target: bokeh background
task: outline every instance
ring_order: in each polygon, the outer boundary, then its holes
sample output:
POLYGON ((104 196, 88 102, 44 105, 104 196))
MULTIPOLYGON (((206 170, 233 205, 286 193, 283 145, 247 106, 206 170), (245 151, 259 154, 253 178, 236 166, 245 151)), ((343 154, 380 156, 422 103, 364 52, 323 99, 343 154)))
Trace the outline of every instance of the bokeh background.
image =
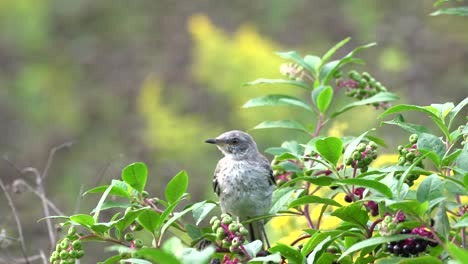
MULTIPOLYGON (((126 164, 136 161, 146 162, 150 171, 148 191, 153 195, 162 196, 165 184, 180 170, 186 169, 190 176, 189 190, 193 201, 214 197, 211 190, 211 178, 216 161, 222 154, 202 141, 224 131, 235 129, 248 130, 263 120, 273 120, 287 117, 310 123, 311 117, 294 109, 241 109, 242 104, 250 97, 281 91, 308 99, 308 95, 292 88, 264 86, 246 87, 241 84, 260 78, 280 78, 279 65, 284 62, 275 55, 274 51, 297 50, 304 54, 320 55, 337 42, 351 35, 352 41, 337 53, 340 57, 362 43, 378 42, 378 46, 364 51, 359 55, 369 63, 356 69, 368 71, 403 99, 399 102, 423 105, 450 101, 457 103, 468 95, 468 22, 464 17, 428 16, 434 10, 432 1, 377 1, 369 0, 347 1, 246 1, 226 1, 204 0, 195 1, 51 0, 0 0, 0 153, 4 159, 0 161, 0 178, 8 185, 21 176, 12 166, 44 168, 50 149, 65 142, 75 142, 72 146, 57 152, 45 182, 47 196, 66 214, 74 214, 78 203, 80 212, 89 212, 97 202, 98 196, 86 196, 77 203, 80 190, 108 183, 111 179, 120 177, 120 171, 126 164)), ((370 128, 377 127, 377 134, 386 140, 389 146, 381 152, 394 152, 396 145, 407 141, 407 134, 389 126, 382 128, 376 118, 379 112, 370 107, 354 110, 324 128, 324 133, 357 135, 370 128)), ((36 222, 42 215, 39 202, 33 193, 12 196, 21 217, 29 251, 35 254, 48 240, 44 222, 36 222)), ((295 132, 283 130, 251 131, 262 150, 270 146, 279 146, 282 141, 294 139, 305 142, 307 138, 295 132)), ((2 193, 0 197, 0 229, 4 228, 14 237, 16 233, 13 217, 2 193)), ((16 257, 16 247, 0 253, 16 257)), ((25 178, 33 184, 32 178, 25 178)))

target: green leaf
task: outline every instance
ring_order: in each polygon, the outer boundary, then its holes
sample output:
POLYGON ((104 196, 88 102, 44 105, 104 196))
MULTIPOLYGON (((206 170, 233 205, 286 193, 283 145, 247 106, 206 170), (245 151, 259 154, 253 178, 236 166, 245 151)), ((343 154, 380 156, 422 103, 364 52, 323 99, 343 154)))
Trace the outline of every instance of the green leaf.
POLYGON ((329 186, 333 184, 336 180, 330 177, 326 176, 318 176, 320 177, 314 176, 301 176, 303 177, 298 177, 291 180, 285 183, 283 186, 287 185, 288 186, 301 181, 306 181, 318 186, 329 186))
POLYGON ((429 205, 428 201, 421 203, 419 201, 415 200, 405 200, 403 201, 399 201, 393 202, 393 201, 388 203, 388 207, 393 210, 402 210, 403 212, 415 215, 422 217, 426 212, 429 205))
POLYGON ((90 227, 95 224, 95 221, 93 217, 89 215, 83 214, 77 214, 69 217, 70 221, 74 222, 75 223, 86 227, 90 227))
POLYGON ((440 138, 437 137, 431 134, 424 133, 420 135, 419 135, 417 143, 418 150, 419 149, 423 154, 428 153, 423 151, 424 150, 435 153, 437 155, 433 155, 429 154, 427 156, 434 162, 437 167, 441 166, 440 165, 441 160, 445 153, 445 145, 440 138))
POLYGON ((464 170, 464 171, 468 171, 468 144, 465 144, 460 155, 458 157, 456 161, 457 167, 464 170))
POLYGON ((145 164, 141 162, 137 162, 129 165, 123 169, 122 174, 122 179, 128 184, 139 192, 141 193, 144 189, 146 184, 148 172, 145 164))
POLYGON ((333 88, 330 86, 320 86, 312 92, 312 96, 314 104, 315 104, 320 111, 321 113, 325 113, 329 106, 333 98, 333 88))
POLYGON ((443 190, 444 182, 435 174, 425 178, 420 184, 417 191, 416 196, 418 201, 422 203, 422 202, 427 201, 431 201, 435 199, 443 196, 443 190))
POLYGON ((331 236, 328 236, 322 241, 318 244, 307 258, 307 264, 311 264, 315 263, 315 260, 316 256, 319 256, 320 258, 320 255, 317 255, 321 250, 323 252, 324 245, 325 246, 330 243, 331 239, 331 236))
POLYGON ((453 121, 458 114, 468 103, 468 97, 463 100, 456 106, 452 109, 448 115, 449 119, 449 127, 451 127, 451 125, 453 122, 453 121))
POLYGON ((382 194, 388 198, 392 198, 393 194, 390 188, 386 185, 382 183, 375 180, 363 179, 357 178, 353 179, 351 178, 349 179, 344 179, 337 182, 337 184, 343 185, 347 184, 348 186, 349 184, 368 188, 373 190, 382 194))
POLYGON ((394 119, 390 121, 387 121, 381 122, 387 124, 396 125, 409 132, 409 133, 416 134, 429 133, 430 131, 425 127, 420 125, 409 123, 406 122, 404 118, 401 114, 397 114, 394 119))
POLYGON ((393 235, 395 236, 381 237, 372 237, 354 244, 345 251, 338 260, 338 261, 345 257, 346 256, 352 253, 368 247, 370 247, 387 243, 406 239, 412 237, 414 237, 414 235, 393 235))
POLYGON ((139 214, 146 210, 149 210, 146 208, 140 208, 142 209, 135 210, 131 210, 127 211, 123 217, 116 222, 115 227, 121 232, 123 232, 129 225, 133 223, 135 219, 139 216, 139 214))
POLYGON ((459 219, 460 220, 451 227, 455 228, 468 227, 468 214, 465 214, 459 219))
POLYGON ((369 218, 367 211, 364 209, 362 209, 361 205, 357 203, 355 203, 350 205, 341 207, 332 212, 331 215, 337 217, 346 222, 356 224, 362 227, 365 227, 369 218))
POLYGON ((99 221, 99 217, 101 209, 108 195, 113 188, 113 184, 115 183, 112 183, 106 190, 102 195, 97 205, 93 211, 95 212, 94 217, 94 222, 98 222, 99 221))
POLYGON ((244 247, 246 251, 247 251, 250 256, 256 256, 258 253, 262 248, 262 243, 260 240, 256 240, 244 245, 244 247))
POLYGON ((301 124, 296 121, 292 120, 279 120, 275 121, 265 121, 259 124, 252 129, 259 129, 276 128, 280 128, 298 130, 304 132, 308 134, 309 133, 305 127, 301 124))
POLYGON ((281 259, 281 255, 279 253, 275 253, 267 256, 261 257, 256 257, 251 259, 248 263, 255 263, 259 264, 266 263, 280 263, 281 259))
POLYGON ((206 203, 192 211, 193 216, 196 221, 196 225, 198 225, 211 211, 217 205, 214 203, 206 203))
POLYGON ((468 6, 462 6, 460 7, 446 8, 440 9, 430 14, 431 16, 446 15, 464 16, 468 16, 468 6))
POLYGON ((461 248, 456 245, 452 243, 448 243, 447 246, 450 255, 454 257, 454 259, 459 261, 459 263, 465 263, 465 262, 468 258, 468 251, 465 249, 461 248))
POLYGON ((196 210, 202 206, 207 202, 203 201, 192 205, 180 212, 176 212, 172 217, 168 219, 166 223, 165 222, 161 229, 161 237, 169 227, 176 221, 186 214, 191 211, 196 210))
POLYGON ((309 196, 304 196, 297 199, 291 202, 288 206, 288 208, 291 208, 299 206, 306 204, 311 204, 313 203, 324 204, 339 207, 341 207, 341 204, 332 199, 317 197, 319 196, 307 195, 309 196))
POLYGON ((438 208, 434 217, 434 228, 438 235, 445 239, 447 239, 449 235, 450 231, 450 225, 449 220, 447 214, 447 210, 445 206, 445 202, 441 202, 443 203, 440 203, 438 208))
POLYGON ((294 62, 303 67, 310 73, 314 73, 315 71, 314 69, 310 67, 296 51, 290 51, 286 52, 277 52, 276 54, 282 58, 285 59, 293 60, 294 62))
POLYGON ((266 106, 294 106, 299 107, 308 111, 313 112, 313 111, 308 104, 298 98, 286 95, 272 94, 274 95, 268 95, 251 99, 243 105, 243 108, 261 107, 266 106))
POLYGON ((127 259, 125 259, 120 261, 120 263, 126 263, 143 264, 152 264, 152 262, 146 260, 131 258, 127 259))
POLYGON ((348 42, 349 42, 351 38, 349 37, 348 37, 338 43, 329 50, 323 55, 320 63, 317 68, 320 70, 324 64, 337 50, 343 46, 348 42))
POLYGON ((188 176, 186 172, 185 171, 181 171, 175 176, 170 180, 166 187, 165 192, 165 196, 168 202, 171 204, 175 202, 181 198, 186 191, 188 186, 188 176))
POLYGON ((100 263, 105 264, 114 264, 123 258, 121 257, 123 256, 118 255, 114 255, 116 256, 113 256, 100 263))
POLYGON ((315 147, 322 157, 334 165, 337 163, 342 153, 343 147, 342 140, 336 137, 328 137, 323 139, 318 139, 315 143, 315 147))
MULTIPOLYGON (((112 180, 112 188, 109 193, 111 195, 122 197, 129 199, 130 198, 131 190, 132 189, 127 183, 117 180, 112 180)), ((88 194, 91 193, 101 193, 105 192, 110 185, 105 185, 103 186, 99 186, 91 189, 87 191, 83 194, 83 196, 88 194)))
POLYGON ((216 250, 214 246, 209 246, 200 251, 199 251, 193 248, 188 248, 183 251, 182 256, 182 262, 183 264, 202 263, 208 263, 211 257, 215 252, 216 250))
POLYGON ((451 166, 452 163, 461 155, 462 151, 462 149, 456 149, 456 150, 447 156, 444 157, 442 161, 442 166, 451 166))
MULTIPOLYGON (((420 256, 422 257, 406 258, 399 260, 401 261, 396 262, 392 262, 392 263, 405 264, 443 264, 443 263, 439 258, 432 256, 420 256)), ((378 262, 378 264, 382 263, 380 262, 378 262)))
POLYGON ((453 103, 449 102, 450 103, 438 104, 431 104, 431 107, 435 108, 438 112, 438 117, 442 120, 444 120, 446 116, 450 113, 453 108, 455 107, 453 103))
MULTIPOLYGON (((141 249, 137 250, 139 256, 143 257, 151 262, 148 263, 154 263, 175 264, 180 264, 180 261, 172 254, 164 251, 160 249, 152 248, 143 248, 145 249, 141 249)), ((129 259, 125 259, 126 262, 129 259)), ((146 261, 145 264, 147 263, 146 261)))
POLYGON ((139 223, 148 231, 152 233, 154 233, 159 227, 159 223, 161 215, 150 208, 148 208, 139 213, 139 214, 137 218, 138 223, 139 223))
POLYGON ((321 61, 320 57, 311 55, 306 55, 304 58, 305 63, 307 63, 310 67, 310 68, 314 70, 312 73, 314 76, 315 77, 316 77, 316 73, 318 70, 319 64, 320 66, 321 61))
MULTIPOLYGON (((388 92, 380 92, 369 98, 351 103, 346 105, 342 108, 332 114, 331 117, 335 117, 355 107, 370 104, 384 102, 389 102, 397 100, 399 100, 398 96, 392 93, 388 92)), ((381 114, 381 116, 379 118, 383 116, 381 114)))
POLYGON ((243 84, 246 86, 262 84, 269 84, 276 85, 276 84, 283 85, 281 84, 292 85, 309 91, 312 89, 308 84, 303 81, 294 80, 278 79, 257 79, 257 80, 243 84))
POLYGON ((287 188, 282 188, 274 190, 272 201, 272 205, 270 209, 269 214, 275 214, 285 206, 288 202, 293 194, 296 190, 296 188, 294 187, 285 187, 287 188))
POLYGON ((304 260, 304 258, 300 252, 294 248, 288 245, 284 244, 278 242, 278 243, 269 249, 269 252, 273 253, 273 254, 278 252, 290 262, 287 263, 294 264, 302 264, 304 260))

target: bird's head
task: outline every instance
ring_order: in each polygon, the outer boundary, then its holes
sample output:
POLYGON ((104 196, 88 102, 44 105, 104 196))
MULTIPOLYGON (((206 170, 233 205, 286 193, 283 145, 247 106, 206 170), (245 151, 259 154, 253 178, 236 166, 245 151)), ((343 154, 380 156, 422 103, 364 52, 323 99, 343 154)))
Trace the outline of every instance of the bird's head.
POLYGON ((209 139, 204 142, 208 143, 215 144, 222 153, 226 156, 230 157, 234 159, 240 159, 247 158, 252 155, 255 155, 258 151, 256 144, 252 137, 248 134, 241 131, 235 130, 233 131, 229 131, 222 134, 215 138, 209 139))

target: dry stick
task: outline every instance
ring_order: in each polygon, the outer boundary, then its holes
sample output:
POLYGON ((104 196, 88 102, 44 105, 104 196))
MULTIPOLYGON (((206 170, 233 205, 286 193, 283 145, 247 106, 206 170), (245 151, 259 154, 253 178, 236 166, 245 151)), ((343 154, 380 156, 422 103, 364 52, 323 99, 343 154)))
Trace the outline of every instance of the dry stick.
POLYGON ((40 256, 44 264, 48 264, 48 260, 47 257, 43 251, 41 249, 40 254, 40 256))
POLYGON ((61 216, 62 216, 66 215, 52 203, 54 202, 51 201, 45 196, 40 193, 36 190, 29 184, 27 182, 23 181, 22 183, 28 188, 28 190, 32 192, 41 199, 45 200, 50 208, 57 214, 61 216))
MULTIPOLYGON (((48 231, 50 244, 51 244, 51 249, 54 247, 56 239, 55 237, 54 230, 52 226, 52 222, 50 218, 50 212, 47 201, 46 200, 41 198, 42 206, 43 208, 43 212, 45 219, 48 231)), ((39 197, 45 197, 45 192, 42 181, 42 178, 39 171, 35 168, 31 167, 27 167, 22 170, 23 173, 31 173, 35 175, 36 181, 37 190, 41 196, 39 197)))
POLYGON ((21 222, 14 205, 13 201, 8 193, 8 192, 2 180, 0 178, 0 187, 3 191, 10 207, 13 215, 14 216, 18 231, 19 239, 20 237, 21 250, 25 260, 25 263, 29 264, 30 263, 26 252, 26 247, 23 234, 21 222))
POLYGON ((46 164, 42 173, 43 174, 40 174, 42 178, 45 178, 48 174, 48 172, 50 168, 56 151, 57 151, 63 148, 68 148, 75 144, 75 141, 68 141, 70 142, 66 142, 54 147, 50 150, 49 155, 47 159, 46 164))

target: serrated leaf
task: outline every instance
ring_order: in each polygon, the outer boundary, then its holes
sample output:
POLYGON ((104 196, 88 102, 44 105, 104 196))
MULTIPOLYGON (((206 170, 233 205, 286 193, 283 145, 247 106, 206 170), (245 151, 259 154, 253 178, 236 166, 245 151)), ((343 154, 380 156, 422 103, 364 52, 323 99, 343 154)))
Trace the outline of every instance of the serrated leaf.
POLYGON ((172 178, 167 185, 165 191, 165 197, 167 201, 171 204, 175 202, 181 198, 183 196, 187 189, 188 185, 188 176, 186 172, 184 171, 180 171, 177 175, 172 178))
POLYGON ((429 130, 425 127, 424 126, 410 123, 407 123, 404 118, 401 114, 397 114, 394 119, 390 121, 387 121, 381 122, 387 124, 396 125, 409 132, 413 134, 429 133, 429 130))
MULTIPOLYGON (((337 111, 332 114, 331 117, 335 117, 355 107, 360 106, 376 103, 385 102, 390 102, 392 101, 399 100, 399 97, 395 94, 388 92, 380 92, 369 98, 351 103, 346 105, 337 111)), ((383 116, 381 114, 381 116, 379 118, 383 116)))
POLYGON ((338 161, 342 153, 343 147, 342 140, 336 137, 327 137, 323 139, 318 139, 315 143, 316 150, 320 153, 321 156, 335 166, 338 161))
POLYGON ((443 196, 443 188, 444 182, 435 174, 425 178, 420 184, 417 191, 416 196, 418 201, 422 203, 422 202, 427 201, 431 201, 435 199, 443 196))
POLYGON ((136 190, 141 193, 144 189, 146 184, 148 172, 147 168, 145 164, 141 162, 136 162, 129 165, 123 169, 122 173, 122 177, 123 181, 130 185, 132 187, 136 190))
POLYGON ((388 198, 392 198, 393 194, 390 188, 386 185, 382 183, 375 180, 363 179, 357 178, 353 179, 352 178, 348 179, 345 179, 337 181, 336 183, 341 185, 345 184, 349 185, 349 184, 367 188, 382 194, 388 198))
POLYGON ((280 128, 298 130, 304 132, 308 134, 309 133, 305 127, 301 124, 296 121, 292 120, 279 120, 275 121, 265 121, 259 124, 252 129, 263 129, 276 128, 280 128))
POLYGON ((303 81, 296 80, 276 79, 257 79, 257 80, 243 84, 246 86, 262 84, 270 84, 274 85, 277 84, 281 85, 282 84, 291 85, 304 89, 308 90, 308 91, 312 89, 308 84, 303 81))
POLYGON ((308 111, 313 112, 313 111, 308 104, 301 100, 295 97, 287 95, 274 94, 258 97, 251 99, 243 105, 243 108, 261 107, 268 106, 292 106, 299 107, 308 111))
POLYGON ((317 203, 320 204, 324 204, 339 207, 341 207, 341 204, 332 199, 317 197, 319 196, 307 195, 309 196, 304 196, 297 199, 291 202, 288 206, 288 208, 291 208, 307 204, 317 203))

